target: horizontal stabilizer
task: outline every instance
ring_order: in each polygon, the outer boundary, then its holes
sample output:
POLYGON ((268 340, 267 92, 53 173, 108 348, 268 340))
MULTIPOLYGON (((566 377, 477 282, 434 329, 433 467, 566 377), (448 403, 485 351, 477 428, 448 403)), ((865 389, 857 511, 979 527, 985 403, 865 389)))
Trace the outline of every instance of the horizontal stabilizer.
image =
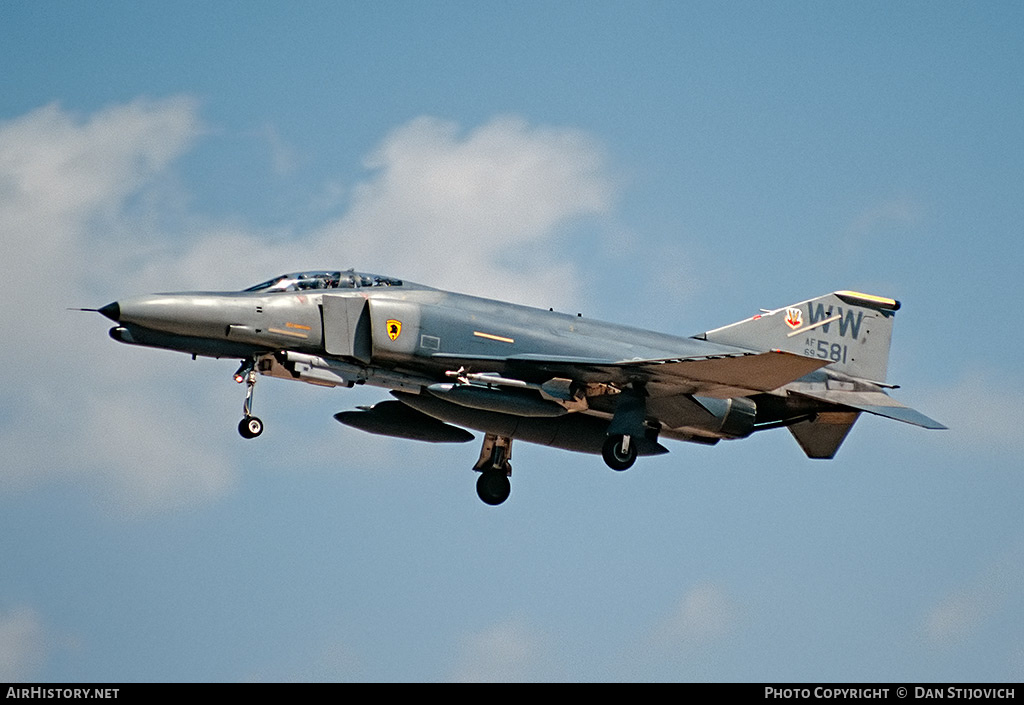
POLYGON ((801 391, 795 393, 820 401, 840 405, 929 429, 946 429, 946 426, 909 407, 902 404, 881 391, 816 390, 812 391, 801 391))

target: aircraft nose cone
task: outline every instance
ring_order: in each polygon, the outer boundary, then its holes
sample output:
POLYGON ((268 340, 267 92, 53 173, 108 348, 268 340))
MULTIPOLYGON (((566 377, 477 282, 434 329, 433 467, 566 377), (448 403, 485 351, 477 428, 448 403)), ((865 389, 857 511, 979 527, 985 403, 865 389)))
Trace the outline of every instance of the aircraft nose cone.
POLYGON ((120 322, 121 311, 119 303, 115 301, 99 309, 98 312, 115 322, 120 322))

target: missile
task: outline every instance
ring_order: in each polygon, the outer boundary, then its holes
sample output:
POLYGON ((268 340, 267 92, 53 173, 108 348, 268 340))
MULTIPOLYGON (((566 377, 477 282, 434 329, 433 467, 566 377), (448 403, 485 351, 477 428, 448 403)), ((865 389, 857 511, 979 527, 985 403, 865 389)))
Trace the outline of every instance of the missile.
POLYGON ((440 383, 427 386, 428 393, 438 398, 467 408, 533 418, 552 418, 565 415, 568 411, 558 403, 542 398, 539 394, 529 390, 507 389, 499 389, 474 385, 447 383, 440 383))
POLYGON ((464 429, 451 425, 411 408, 400 401, 388 400, 376 404, 370 407, 362 407, 356 411, 343 411, 334 415, 335 419, 345 425, 375 434, 436 443, 459 443, 473 440, 474 436, 464 429))

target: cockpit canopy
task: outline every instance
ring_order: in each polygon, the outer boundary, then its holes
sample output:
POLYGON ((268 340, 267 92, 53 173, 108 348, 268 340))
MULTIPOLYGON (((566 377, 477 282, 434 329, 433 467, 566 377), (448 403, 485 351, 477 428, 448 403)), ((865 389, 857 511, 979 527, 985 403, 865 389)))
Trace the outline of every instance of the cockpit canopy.
POLYGON ((245 289, 244 292, 289 292, 311 290, 401 286, 403 282, 399 279, 349 270, 347 271, 310 271, 280 275, 267 281, 245 289))

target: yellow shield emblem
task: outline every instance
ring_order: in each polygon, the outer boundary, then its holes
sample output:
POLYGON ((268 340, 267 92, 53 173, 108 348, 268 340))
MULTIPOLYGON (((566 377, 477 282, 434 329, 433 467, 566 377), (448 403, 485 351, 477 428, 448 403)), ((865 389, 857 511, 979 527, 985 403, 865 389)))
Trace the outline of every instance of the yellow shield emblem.
POLYGON ((390 319, 386 321, 387 334, 391 341, 395 341, 401 332, 402 325, 401 321, 390 319))

